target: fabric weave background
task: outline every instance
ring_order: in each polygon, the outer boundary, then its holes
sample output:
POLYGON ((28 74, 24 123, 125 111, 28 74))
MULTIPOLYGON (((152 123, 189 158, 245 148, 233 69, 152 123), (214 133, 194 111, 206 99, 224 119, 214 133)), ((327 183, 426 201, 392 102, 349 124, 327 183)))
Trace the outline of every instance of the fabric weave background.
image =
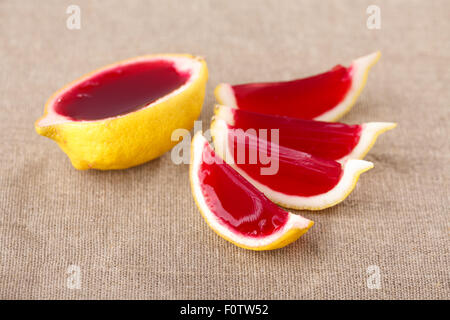
POLYGON ((0 298, 87 299, 102 298, 199 299, 381 299, 450 298, 449 271, 450 89, 450 3, 446 1, 173 1, 0 1, 0 270, 0 298), (124 171, 77 171, 54 142, 35 134, 33 124, 42 113, 45 100, 63 85, 94 69, 118 60, 148 53, 185 52, 206 56, 210 77, 201 119, 207 127, 212 113, 214 87, 221 81, 233 83, 290 79, 324 71, 338 63, 345 63, 376 50, 382 50, 382 58, 369 75, 368 84, 354 109, 342 121, 349 123, 372 121, 397 121, 399 127, 381 137, 366 159, 375 162, 375 168, 363 175, 356 189, 344 203, 320 213, 301 212, 316 223, 309 233, 290 246, 273 252, 253 252, 238 248, 216 236, 204 223, 190 194, 188 165, 173 165, 169 153, 149 163, 124 171), (65 10, 70 3, 81 7, 81 30, 67 30, 65 10), (381 7, 381 30, 368 30, 366 9, 371 3, 381 7), (367 267, 378 265, 383 279, 381 289, 367 289, 367 267), (81 272, 81 289, 67 288, 68 265, 79 265, 81 272))

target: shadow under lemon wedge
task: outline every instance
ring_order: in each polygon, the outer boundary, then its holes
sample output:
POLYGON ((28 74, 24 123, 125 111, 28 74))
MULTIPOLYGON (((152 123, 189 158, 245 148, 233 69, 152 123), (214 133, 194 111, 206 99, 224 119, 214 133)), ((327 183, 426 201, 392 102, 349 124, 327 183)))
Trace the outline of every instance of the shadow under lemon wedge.
POLYGON ((249 182, 219 157, 215 153, 211 146, 202 133, 198 132, 192 140, 191 149, 190 177, 192 194, 200 212, 207 223, 218 235, 240 247, 253 250, 269 250, 283 247, 298 239, 312 226, 313 222, 299 215, 293 214, 282 209, 268 199, 249 182))
POLYGON ((206 63, 202 58, 186 54, 158 54, 138 57, 112 64, 90 73, 67 85, 57 92, 46 102, 44 115, 36 121, 35 126, 37 133, 55 140, 60 147, 68 156, 76 169, 98 169, 103 170, 127 168, 141 164, 158 157, 172 148, 179 141, 172 141, 171 136, 174 129, 182 128, 190 130, 200 114, 202 108, 208 74, 206 63))

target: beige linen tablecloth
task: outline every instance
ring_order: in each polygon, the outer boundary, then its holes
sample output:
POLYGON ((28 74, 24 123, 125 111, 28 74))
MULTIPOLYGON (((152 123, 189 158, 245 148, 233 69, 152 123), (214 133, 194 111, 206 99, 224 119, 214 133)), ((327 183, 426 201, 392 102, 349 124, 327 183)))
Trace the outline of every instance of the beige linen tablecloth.
POLYGON ((10 1, 0 0, 0 298, 66 299, 93 298, 210 299, 222 298, 309 299, 449 298, 449 207, 450 34, 450 1, 80 1, 10 1), (372 121, 397 121, 398 128, 380 137, 367 159, 375 163, 375 168, 363 175, 355 191, 342 204, 322 212, 300 212, 317 223, 303 238, 283 249, 269 252, 256 252, 240 249, 218 237, 203 221, 190 194, 187 165, 175 165, 168 154, 147 164, 124 171, 77 171, 54 142, 35 134, 33 123, 42 114, 44 102, 57 89, 87 72, 118 60, 149 53, 186 52, 204 56, 208 62, 210 77, 201 118, 206 128, 212 115, 214 86, 223 81, 232 83, 289 79, 313 74, 380 49, 383 55, 370 74, 366 88, 352 111, 342 120, 348 123, 372 121), (67 8, 72 3, 81 8, 81 30, 71 30, 66 27, 67 8), (381 9, 381 29, 368 29, 366 9, 372 3, 381 9), (381 281, 378 290, 369 285, 378 271, 381 281))

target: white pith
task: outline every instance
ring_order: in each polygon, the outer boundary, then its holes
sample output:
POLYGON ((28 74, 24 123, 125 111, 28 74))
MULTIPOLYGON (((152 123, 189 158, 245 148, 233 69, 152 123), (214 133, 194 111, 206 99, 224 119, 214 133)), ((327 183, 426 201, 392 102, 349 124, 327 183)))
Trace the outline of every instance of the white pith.
POLYGON ((218 97, 219 96, 221 101, 219 101, 221 105, 222 104, 233 108, 238 108, 237 103, 234 92, 230 84, 226 83, 220 83, 217 90, 218 97))
POLYGON ((387 122, 371 122, 362 124, 362 129, 359 141, 355 147, 352 152, 336 161, 343 163, 350 159, 360 159, 363 157, 374 142, 378 135, 382 133, 395 127, 396 125, 395 123, 387 122))
POLYGON ((359 94, 362 86, 364 86, 365 77, 367 76, 367 73, 372 65, 379 59, 379 52, 376 52, 357 59, 352 62, 352 69, 353 73, 352 82, 351 86, 343 101, 342 101, 336 106, 332 109, 322 114, 313 120, 326 121, 333 121, 341 116, 341 114, 345 113, 350 105, 354 102, 355 96, 359 94))
MULTIPOLYGON (((360 92, 364 83, 365 78, 369 69, 379 58, 380 53, 376 52, 352 61, 353 74, 352 83, 350 88, 344 99, 336 106, 332 109, 314 118, 314 120, 327 121, 333 121, 338 118, 344 113, 346 112, 349 107, 354 101, 355 98, 360 92)), ((226 83, 221 83, 217 89, 217 93, 220 98, 220 103, 235 108, 239 108, 232 86, 226 83)))
POLYGON ((226 105, 216 105, 215 108, 215 118, 224 120, 228 125, 233 126, 235 125, 234 115, 231 108, 227 108, 229 107, 226 105))
MULTIPOLYGON (((46 103, 47 109, 47 113, 45 117, 41 118, 37 125, 42 127, 74 121, 70 119, 70 117, 59 114, 54 111, 54 107, 56 100, 77 85, 86 81, 100 73, 122 66, 144 61, 161 60, 172 61, 178 71, 190 71, 191 75, 188 81, 177 89, 137 110, 130 112, 131 113, 146 109, 154 105, 165 101, 181 92, 197 79, 202 65, 197 59, 180 56, 160 55, 161 56, 155 55, 153 56, 146 56, 110 65, 106 67, 99 69, 99 71, 87 75, 72 83, 62 90, 53 95, 46 103)), ((77 120, 77 123, 85 123, 118 118, 125 116, 129 113, 102 119, 90 120, 77 120)))
POLYGON ((200 182, 198 176, 199 168, 202 162, 202 157, 203 149, 208 142, 200 131, 194 137, 192 143, 192 155, 190 172, 191 178, 191 182, 195 199, 198 206, 208 224, 218 233, 227 239, 246 247, 256 248, 269 245, 279 239, 288 231, 292 229, 306 229, 310 226, 311 221, 299 215, 296 215, 288 212, 288 218, 284 226, 271 235, 257 238, 248 237, 236 232, 228 226, 215 215, 207 205, 203 195, 200 182))
POLYGON ((211 133, 214 143, 214 148, 217 154, 222 158, 239 173, 270 199, 276 203, 289 208, 317 210, 326 208, 334 205, 342 201, 349 193, 353 187, 355 182, 360 173, 374 167, 370 161, 350 159, 343 164, 343 174, 337 185, 332 189, 325 193, 308 197, 292 195, 288 195, 275 190, 266 185, 262 184, 251 177, 244 171, 235 164, 233 155, 231 154, 228 142, 228 127, 225 121, 218 119, 211 124, 211 133))
MULTIPOLYGON (((337 160, 338 162, 343 163, 350 159, 361 159, 366 153, 373 143, 374 143, 377 136, 386 131, 394 128, 397 124, 390 122, 369 122, 361 125, 362 127, 360 138, 357 144, 351 152, 345 156, 337 160)), ((224 120, 229 126, 234 126, 235 124, 234 116, 232 110, 226 106, 216 105, 216 111, 215 118, 224 120)), ((281 130, 283 128, 278 128, 281 130)))

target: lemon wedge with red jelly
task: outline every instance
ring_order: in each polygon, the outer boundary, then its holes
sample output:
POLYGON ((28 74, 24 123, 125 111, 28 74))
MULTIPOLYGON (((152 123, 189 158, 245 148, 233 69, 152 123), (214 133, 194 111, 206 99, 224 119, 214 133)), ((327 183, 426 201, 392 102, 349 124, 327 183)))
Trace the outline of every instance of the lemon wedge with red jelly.
POLYGON ((179 141, 172 141, 171 136, 173 131, 178 128, 191 129, 202 108, 208 74, 206 63, 202 58, 184 54, 163 54, 137 57, 107 66, 86 75, 57 91, 46 103, 44 114, 34 125, 38 134, 54 139, 69 158, 76 169, 122 169, 138 165, 160 156, 174 146, 179 141))
POLYGON ((313 225, 312 221, 281 209, 269 200, 251 184, 220 158, 216 154, 208 142, 199 131, 193 138, 191 146, 191 155, 190 172, 191 188, 194 199, 203 217, 209 226, 220 236, 240 247, 253 250, 269 250, 283 247, 298 239, 313 225))
POLYGON ((310 119, 326 121, 336 121, 351 109, 361 92, 366 82, 369 70, 380 59, 380 52, 376 52, 353 61, 349 67, 338 65, 326 72, 311 77, 281 82, 255 83, 232 85, 223 83, 216 87, 215 94, 217 101, 221 104, 241 109, 262 113, 286 116, 303 119, 310 119))
POLYGON ((279 145, 314 155, 329 160, 335 160, 342 163, 349 159, 362 159, 367 154, 374 144, 378 136, 383 133, 396 127, 396 123, 388 122, 370 122, 357 125, 350 125, 342 123, 317 121, 313 120, 305 120, 288 117, 262 114, 220 105, 215 106, 215 118, 225 121, 228 129, 241 129, 244 131, 255 134, 261 130, 278 130, 279 140, 279 145))
POLYGON ((369 161, 352 159, 346 161, 342 164, 336 161, 322 158, 303 152, 288 148, 271 142, 268 133, 264 138, 251 134, 240 129, 230 129, 224 120, 216 119, 211 123, 211 135, 213 139, 215 152, 259 190, 265 194, 272 201, 284 207, 295 209, 320 210, 336 205, 345 199, 355 187, 360 174, 372 168, 373 164, 369 161))

